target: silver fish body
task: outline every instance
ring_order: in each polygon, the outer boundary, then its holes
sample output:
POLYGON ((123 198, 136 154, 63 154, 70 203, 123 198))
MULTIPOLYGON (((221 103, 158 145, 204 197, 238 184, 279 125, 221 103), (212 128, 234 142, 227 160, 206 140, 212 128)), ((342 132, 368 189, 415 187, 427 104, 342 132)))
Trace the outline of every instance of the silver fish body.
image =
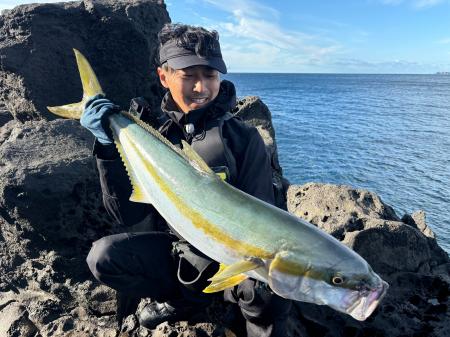
POLYGON ((250 276, 268 283, 273 291, 282 297, 319 304, 324 304, 347 313, 360 320, 364 319, 372 312, 387 289, 387 284, 376 275, 364 259, 334 238, 307 222, 245 193, 221 181, 213 172, 206 172, 186 155, 182 155, 178 150, 138 124, 124 116, 116 115, 111 117, 111 128, 122 148, 121 152, 128 167, 135 184, 146 195, 135 201, 151 203, 178 233, 197 248, 213 259, 230 266, 243 261, 253 261, 257 267, 244 273, 250 276))

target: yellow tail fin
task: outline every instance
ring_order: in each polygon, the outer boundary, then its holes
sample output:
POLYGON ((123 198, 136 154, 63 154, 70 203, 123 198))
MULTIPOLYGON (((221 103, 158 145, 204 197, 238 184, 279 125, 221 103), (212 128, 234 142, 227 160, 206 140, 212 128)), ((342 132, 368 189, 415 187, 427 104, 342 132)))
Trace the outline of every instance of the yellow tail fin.
POLYGON ((69 104, 61 106, 53 107, 46 107, 49 111, 59 116, 66 118, 76 119, 80 119, 83 112, 84 106, 86 102, 89 98, 98 94, 103 94, 103 91, 93 70, 86 58, 78 50, 74 49, 74 51, 83 88, 83 97, 81 102, 69 104))

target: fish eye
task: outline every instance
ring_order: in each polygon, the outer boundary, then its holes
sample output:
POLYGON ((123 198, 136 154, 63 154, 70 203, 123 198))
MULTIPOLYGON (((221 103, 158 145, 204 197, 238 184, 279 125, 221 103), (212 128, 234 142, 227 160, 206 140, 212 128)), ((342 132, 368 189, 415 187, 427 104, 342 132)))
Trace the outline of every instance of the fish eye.
POLYGON ((332 283, 336 285, 340 285, 343 284, 344 280, 342 276, 338 275, 337 275, 332 278, 332 283))

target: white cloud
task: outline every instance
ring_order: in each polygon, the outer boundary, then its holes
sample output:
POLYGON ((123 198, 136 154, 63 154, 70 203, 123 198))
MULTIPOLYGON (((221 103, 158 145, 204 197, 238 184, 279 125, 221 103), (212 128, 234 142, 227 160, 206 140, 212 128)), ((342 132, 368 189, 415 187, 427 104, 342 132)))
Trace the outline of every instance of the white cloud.
POLYGON ((203 0, 206 2, 212 4, 218 8, 231 14, 230 21, 216 23, 217 25, 225 30, 229 34, 236 37, 246 38, 263 42, 281 48, 293 48, 304 40, 313 38, 306 34, 296 31, 288 31, 282 28, 277 22, 281 14, 276 10, 252 0, 229 0, 225 2, 220 0, 203 0))
POLYGON ((307 71, 312 66, 326 65, 329 61, 328 55, 336 53, 340 47, 329 47, 319 48, 312 50, 284 50, 275 46, 259 42, 252 42, 248 40, 246 43, 238 44, 222 43, 222 52, 227 63, 230 72, 298 72, 307 71))
POLYGON ((203 0, 230 14, 223 22, 210 22, 209 27, 221 31, 222 51, 231 71, 239 71, 243 69, 258 71, 299 71, 297 67, 309 63, 320 63, 331 55, 342 49, 340 44, 319 34, 312 35, 296 30, 285 29, 278 22, 279 12, 267 6, 261 5, 252 0, 230 0, 225 2, 217 0, 203 0))
POLYGON ((255 71, 260 72, 272 68, 278 61, 280 49, 279 48, 260 43, 250 43, 244 48, 240 45, 224 43, 222 46, 222 51, 230 72, 255 71))
POLYGON ((213 5, 222 10, 227 12, 232 13, 238 12, 248 17, 254 17, 265 18, 269 17, 277 21, 280 17, 280 12, 273 8, 268 6, 263 5, 253 0, 225 0, 227 1, 219 0, 203 0, 206 2, 213 5))
POLYGON ((228 22, 220 24, 221 27, 231 34, 237 37, 242 37, 257 40, 280 48, 287 49, 296 48, 303 40, 311 38, 308 35, 297 32, 288 32, 284 30, 276 24, 264 20, 251 18, 245 16, 238 12, 234 13, 237 22, 228 22))

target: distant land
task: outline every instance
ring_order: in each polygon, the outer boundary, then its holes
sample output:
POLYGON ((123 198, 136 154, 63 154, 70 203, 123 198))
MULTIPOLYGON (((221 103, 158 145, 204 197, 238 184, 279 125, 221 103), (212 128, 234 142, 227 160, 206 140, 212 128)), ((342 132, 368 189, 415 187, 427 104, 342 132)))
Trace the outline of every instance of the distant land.
POLYGON ((436 72, 437 75, 450 75, 450 72, 436 72))

